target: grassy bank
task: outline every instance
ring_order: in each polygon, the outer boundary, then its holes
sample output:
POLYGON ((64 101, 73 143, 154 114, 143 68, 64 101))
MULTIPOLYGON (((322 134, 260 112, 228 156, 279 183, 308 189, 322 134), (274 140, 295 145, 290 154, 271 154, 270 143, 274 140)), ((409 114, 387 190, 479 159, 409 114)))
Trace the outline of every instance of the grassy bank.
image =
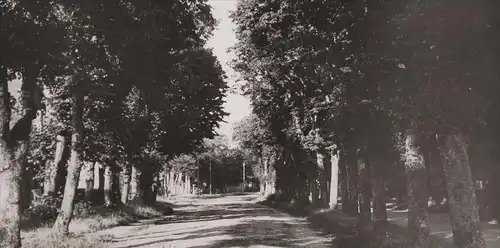
POLYGON ((111 207, 99 206, 94 206, 84 203, 80 203, 75 206, 74 216, 69 227, 70 235, 67 237, 61 237, 57 235, 51 227, 54 222, 57 215, 57 209, 46 205, 36 205, 29 209, 23 214, 22 225, 22 229, 23 247, 36 248, 52 247, 57 248, 75 247, 78 248, 87 248, 102 247, 107 237, 98 237, 94 235, 83 235, 90 233, 120 225, 124 225, 138 221, 138 220, 156 218, 166 215, 172 214, 173 211, 169 204, 164 202, 158 202, 155 206, 135 205, 128 205, 111 207))
MULTIPOLYGON (((279 197, 272 195, 258 203, 289 214, 293 216, 306 218, 312 229, 318 230, 326 234, 334 236, 333 247, 344 248, 362 247, 365 248, 407 248, 408 233, 408 229, 392 223, 385 223, 377 226, 372 222, 365 223, 363 231, 358 229, 360 219, 352 216, 347 216, 340 210, 320 209, 312 207, 305 203, 280 201, 279 197)), ((450 246, 445 241, 435 236, 430 236, 430 247, 435 248, 444 248, 450 246)))

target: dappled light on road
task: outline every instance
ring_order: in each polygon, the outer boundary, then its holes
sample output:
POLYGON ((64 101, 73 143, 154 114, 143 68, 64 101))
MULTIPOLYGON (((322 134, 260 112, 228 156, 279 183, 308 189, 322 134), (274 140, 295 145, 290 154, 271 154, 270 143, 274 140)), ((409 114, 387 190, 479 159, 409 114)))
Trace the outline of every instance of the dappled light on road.
POLYGON ((320 236, 309 228, 305 221, 292 217, 269 208, 252 203, 252 199, 256 199, 256 195, 219 195, 200 199, 186 198, 178 198, 173 201, 175 214, 156 221, 152 224, 136 227, 123 227, 119 233, 111 229, 104 232, 113 238, 110 247, 117 248, 148 247, 191 247, 195 248, 212 247, 331 247, 331 239, 320 236))

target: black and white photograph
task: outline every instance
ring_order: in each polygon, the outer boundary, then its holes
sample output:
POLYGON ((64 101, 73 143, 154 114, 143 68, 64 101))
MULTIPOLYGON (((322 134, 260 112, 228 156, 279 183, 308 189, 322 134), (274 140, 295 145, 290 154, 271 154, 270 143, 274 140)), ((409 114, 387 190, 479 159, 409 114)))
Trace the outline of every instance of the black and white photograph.
POLYGON ((500 248, 500 0, 79 0, 0 0, 0 248, 455 248, 500 248))

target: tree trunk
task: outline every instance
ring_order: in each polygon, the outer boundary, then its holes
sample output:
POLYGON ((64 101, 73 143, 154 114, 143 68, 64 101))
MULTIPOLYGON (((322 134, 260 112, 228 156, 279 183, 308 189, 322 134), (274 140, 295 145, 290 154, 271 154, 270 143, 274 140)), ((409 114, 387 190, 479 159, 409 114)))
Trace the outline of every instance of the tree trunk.
POLYGON ((274 168, 271 168, 270 177, 270 182, 268 183, 269 193, 270 194, 275 194, 276 192, 276 173, 274 168))
POLYGON ((374 207, 373 214, 374 221, 377 223, 387 223, 387 212, 385 198, 385 190, 384 181, 382 176, 378 174, 377 173, 373 179, 373 192, 374 198, 373 203, 374 207))
POLYGON ((343 155, 342 160, 339 160, 339 182, 342 206, 342 210, 345 214, 347 211, 348 201, 349 195, 347 175, 347 168, 346 157, 344 156, 343 155))
POLYGON ((333 210, 336 206, 338 202, 338 192, 339 172, 339 158, 338 154, 332 151, 330 156, 331 156, 330 182, 329 199, 329 208, 333 210))
POLYGON ((173 171, 171 170, 170 169, 169 176, 169 183, 168 185, 169 195, 171 195, 175 194, 175 185, 174 181, 175 179, 175 175, 173 171))
POLYGON ((169 182, 169 174, 167 170, 167 164, 165 164, 164 167, 164 173, 163 188, 163 192, 165 200, 167 198, 168 198, 169 193, 168 195, 169 186, 168 188, 169 182))
POLYGON ((379 162, 371 160, 372 171, 372 175, 373 195, 373 218, 376 224, 383 224, 387 223, 387 212, 385 198, 385 191, 384 178, 383 174, 380 170, 381 164, 377 163, 379 162))
POLYGON ((328 199, 329 201, 328 188, 328 177, 326 173, 325 158, 325 157, 321 152, 317 151, 316 152, 316 161, 318 169, 318 174, 320 189, 320 191, 322 202, 321 201, 322 206, 326 206, 329 204, 328 199))
MULTIPOLYGON (((184 178, 183 191, 186 196, 189 192, 188 191, 189 188, 188 185, 188 175, 186 175, 188 174, 184 175, 184 178)), ((211 181, 210 183, 212 183, 211 181)))
POLYGON ((148 170, 143 170, 140 176, 140 181, 139 185, 140 189, 140 202, 145 204, 150 205, 153 203, 153 187, 154 181, 153 174, 152 172, 148 170))
POLYGON ((314 206, 320 206, 320 200, 319 183, 317 178, 315 177, 310 177, 309 180, 309 188, 311 203, 314 206))
POLYGON ((182 191, 183 181, 183 173, 181 172, 179 172, 177 178, 177 191, 179 195, 183 195, 183 189, 182 191))
POLYGON ((113 177, 113 174, 110 165, 105 165, 104 178, 104 202, 105 206, 111 206, 113 201, 112 200, 113 177))
POLYGON ((360 177, 359 180, 359 198, 360 214, 363 216, 361 217, 370 220, 371 218, 371 207, 372 189, 370 181, 370 165, 363 159, 358 159, 358 165, 360 177))
POLYGON ((64 194, 60 210, 54 226, 60 234, 67 235, 69 226, 72 216, 76 191, 79 181, 80 171, 82 166, 81 155, 82 157, 83 139, 83 134, 84 126, 82 118, 84 105, 84 95, 80 92, 75 92, 72 96, 72 129, 71 149, 70 162, 68 166, 68 170, 66 182, 64 190, 64 194))
POLYGON ((51 195, 55 195, 56 189, 56 181, 59 169, 62 167, 64 155, 67 149, 67 140, 64 132, 57 135, 56 140, 56 147, 54 155, 54 161, 47 161, 46 164, 45 170, 44 187, 43 191, 45 196, 51 195))
POLYGON ((264 196, 268 197, 270 189, 268 188, 270 187, 269 184, 269 161, 266 157, 264 160, 264 196))
POLYGON ((423 156, 419 149, 417 142, 417 135, 410 131, 406 133, 405 142, 405 169, 407 178, 408 200, 408 226, 410 237, 409 236, 410 247, 428 247, 429 243, 428 207, 427 181, 426 178, 426 170, 423 156))
POLYGON ((139 170, 135 167, 137 166, 133 165, 131 170, 130 189, 129 196, 129 200, 133 201, 134 202, 138 201, 140 197, 140 177, 139 170))
POLYGON ((444 172, 446 176, 451 222, 453 230, 454 247, 461 248, 481 248, 486 247, 485 242, 480 229, 480 222, 477 203, 476 202, 476 195, 470 167, 466 141, 463 135, 459 134, 445 136, 441 150, 442 157, 444 158, 444 172))
POLYGON ((358 173, 358 167, 355 156, 354 156, 352 151, 346 151, 346 169, 347 191, 347 198, 343 202, 343 212, 351 216, 357 216, 358 212, 358 181, 359 178, 358 173))
POLYGON ((0 228, 0 247, 9 247, 19 248, 21 247, 20 226, 20 219, 21 211, 19 201, 21 197, 21 177, 22 171, 21 164, 17 162, 13 149, 8 147, 7 143, 2 140, 0 147, 0 228))
POLYGON ((25 164, 21 167, 23 168, 22 175, 21 195, 21 199, 20 204, 21 212, 23 212, 31 205, 32 199, 32 190, 34 186, 33 177, 34 177, 32 169, 28 167, 28 163, 27 159, 24 159, 22 163, 25 164))
POLYGON ((128 202, 130 190, 131 169, 129 164, 128 164, 121 170, 120 175, 120 200, 122 204, 127 204, 128 202))
MULTIPOLYGON (((103 191, 104 193, 104 167, 102 163, 96 162, 94 167, 95 169, 94 180, 94 184, 93 188, 96 189, 101 195, 103 191)), ((103 196, 102 194, 101 198, 103 196)))
POLYGON ((156 203, 158 192, 159 184, 160 184, 158 176, 154 176, 153 179, 152 191, 151 202, 152 205, 155 205, 156 203))
POLYGON ((111 196, 112 196, 111 200, 113 205, 119 205, 121 202, 120 191, 121 193, 120 182, 120 171, 118 166, 114 163, 113 165, 110 165, 112 169, 111 171, 112 177, 111 196))
POLYGON ((320 198, 320 191, 319 187, 321 179, 320 176, 320 171, 317 165, 316 166, 312 165, 314 166, 307 166, 307 175, 308 179, 307 181, 309 193, 310 200, 312 205, 316 207, 320 206, 321 205, 320 198))
POLYGON ((21 213, 20 204, 21 198, 22 176, 29 149, 29 138, 32 128, 32 121, 36 116, 37 110, 39 103, 35 101, 37 74, 32 74, 39 71, 34 68, 28 68, 24 74, 23 83, 21 87, 21 118, 10 129, 11 113, 10 95, 8 91, 8 83, 5 81, 6 73, 5 69, 1 69, 0 82, 0 184, 0 247, 15 248, 21 247, 20 226, 20 217, 21 213))
POLYGON ((85 186, 85 193, 84 197, 85 201, 91 201, 92 199, 92 194, 94 190, 94 176, 95 172, 94 171, 95 163, 93 162, 85 162, 84 165, 85 186))

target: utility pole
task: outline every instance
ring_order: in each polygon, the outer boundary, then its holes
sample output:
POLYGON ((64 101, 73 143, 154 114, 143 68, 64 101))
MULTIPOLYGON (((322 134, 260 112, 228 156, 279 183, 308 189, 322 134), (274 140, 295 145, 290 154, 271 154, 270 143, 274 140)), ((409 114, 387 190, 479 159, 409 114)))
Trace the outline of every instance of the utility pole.
POLYGON ((209 158, 209 178, 210 182, 209 189, 210 194, 212 194, 212 164, 210 156, 209 158))
POLYGON ((198 190, 197 195, 198 193, 198 191, 199 193, 201 189, 200 186, 200 171, 199 156, 197 156, 197 192, 198 190))
POLYGON ((163 186, 164 191, 164 195, 165 199, 168 198, 168 176, 167 167, 167 163, 165 163, 164 168, 164 176, 163 180, 164 188, 163 186))
POLYGON ((246 166, 246 161, 244 161, 242 167, 243 165, 243 169, 242 180, 243 178, 242 192, 245 192, 246 182, 246 170, 245 166, 246 168, 245 164, 246 166))

